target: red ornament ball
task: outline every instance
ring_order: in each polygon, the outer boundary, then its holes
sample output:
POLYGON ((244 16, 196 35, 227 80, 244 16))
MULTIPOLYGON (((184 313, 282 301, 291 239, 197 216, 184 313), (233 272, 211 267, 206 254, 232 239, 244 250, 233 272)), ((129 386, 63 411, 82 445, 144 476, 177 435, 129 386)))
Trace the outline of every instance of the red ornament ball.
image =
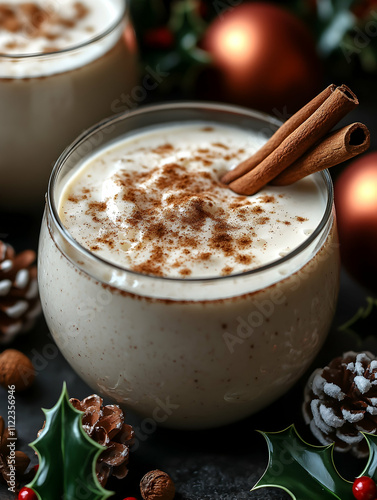
POLYGON ((363 476, 356 479, 353 484, 352 490, 354 497, 358 500, 375 500, 377 495, 377 488, 375 483, 371 477, 363 476))
POLYGON ((20 491, 18 495, 18 500, 37 500, 37 496, 35 492, 31 489, 26 487, 23 487, 20 491))
POLYGON ((354 161, 344 170, 335 183, 335 202, 337 214, 341 256, 343 263, 349 272, 361 283, 372 290, 377 290, 377 152, 371 152, 354 161))
POLYGON ((288 11, 276 5, 261 2, 245 3, 219 14, 215 20, 209 27, 200 45, 212 55, 215 74, 209 74, 199 82, 198 94, 211 99, 223 100, 271 112, 276 107, 281 113, 285 105, 290 114, 297 110, 317 93, 322 84, 322 67, 316 51, 314 40, 305 24, 288 11))

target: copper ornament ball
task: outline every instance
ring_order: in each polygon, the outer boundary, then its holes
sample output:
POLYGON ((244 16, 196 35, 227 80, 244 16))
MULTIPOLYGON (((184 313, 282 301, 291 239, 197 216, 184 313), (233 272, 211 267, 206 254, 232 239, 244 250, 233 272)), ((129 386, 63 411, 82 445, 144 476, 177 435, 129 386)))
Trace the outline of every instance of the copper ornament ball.
POLYGON ((349 272, 361 283, 371 290, 377 292, 377 152, 371 152, 352 162, 342 173, 335 182, 335 202, 337 214, 341 256, 343 263, 349 272))
POLYGON ((286 105, 289 114, 297 110, 317 93, 322 84, 322 66, 316 51, 314 40, 308 28, 302 21, 286 10, 275 5, 259 2, 241 4, 219 15, 209 27, 202 41, 202 47, 210 53, 213 59, 212 72, 208 71, 199 83, 198 92, 202 97, 230 102, 251 107, 272 113, 275 107, 281 113, 286 105))

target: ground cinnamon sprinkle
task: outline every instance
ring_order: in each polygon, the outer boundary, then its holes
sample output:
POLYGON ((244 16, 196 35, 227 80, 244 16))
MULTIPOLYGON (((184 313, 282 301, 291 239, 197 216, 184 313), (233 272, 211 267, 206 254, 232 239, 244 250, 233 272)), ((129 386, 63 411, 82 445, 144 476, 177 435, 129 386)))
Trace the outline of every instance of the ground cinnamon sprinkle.
POLYGON ((79 21, 80 20, 88 16, 89 12, 88 8, 85 6, 80 2, 76 2, 74 5, 74 7, 76 11, 76 17, 79 21))
POLYGON ((144 273, 142 274, 147 274, 159 276, 163 276, 162 265, 164 261, 164 251, 160 246, 156 246, 153 251, 149 259, 141 264, 133 266, 132 269, 137 272, 144 273))
MULTIPOLYGON (((107 185, 105 192, 112 192, 111 198, 102 199, 102 186, 96 194, 86 187, 70 194, 68 202, 76 206, 79 213, 81 203, 85 208, 84 212, 89 218, 94 231, 88 231, 87 246, 94 252, 100 252, 107 248, 120 255, 126 260, 126 267, 143 274, 158 276, 175 276, 183 278, 192 276, 196 269, 207 270, 216 269, 215 274, 227 276, 236 272, 245 272, 258 265, 255 249, 260 253, 265 245, 258 229, 268 224, 279 203, 279 195, 267 194, 252 198, 235 194, 219 180, 222 175, 222 165, 243 152, 242 148, 228 146, 225 142, 201 141, 189 151, 173 146, 174 142, 170 138, 147 148, 141 142, 115 160, 119 166, 106 181, 107 185), (133 255, 128 260, 128 251, 133 255)), ((213 127, 203 127, 202 132, 213 132, 213 127)), ((297 221, 305 221, 303 217, 297 216, 297 221)), ((272 230, 266 227, 263 234, 272 230)))
POLYGON ((179 274, 182 276, 190 276, 192 273, 193 272, 189 269, 188 268, 184 268, 179 271, 179 274))
POLYGON ((104 233, 99 237, 97 238, 97 242, 103 245, 107 245, 110 249, 115 247, 116 236, 116 232, 115 230, 113 231, 109 231, 105 233, 104 233))
POLYGON ((91 212, 95 213, 99 212, 103 212, 106 211, 107 207, 107 202, 91 202, 90 201, 89 206, 87 213, 90 214, 91 212))
POLYGON ((275 197, 273 196, 266 195, 262 196, 259 196, 258 199, 262 201, 260 202, 267 203, 274 203, 275 201, 275 197))
POLYGON ((249 265, 252 261, 252 257, 249 255, 240 254, 235 257, 236 262, 237 262, 244 265, 249 265))
POLYGON ((234 252, 233 239, 231 235, 227 233, 221 233, 217 234, 214 234, 212 237, 209 241, 209 247, 215 249, 221 249, 226 256, 234 255, 233 254, 234 252))
POLYGON ((79 202, 84 200, 88 198, 87 195, 70 195, 69 197, 68 195, 68 200, 74 203, 79 203, 79 202))
MULTIPOLYGON (((59 37, 54 32, 55 27, 60 26, 70 29, 75 28, 78 22, 87 17, 90 12, 85 5, 78 1, 74 5, 75 15, 70 18, 60 16, 57 11, 53 9, 46 4, 46 7, 42 7, 40 3, 30 2, 26 2, 15 4, 8 2, 0 2, 0 29, 14 33, 25 33, 29 38, 42 37, 49 41, 54 40, 59 37)), ((56 49, 51 46, 45 46, 42 52, 50 52, 56 49)))
POLYGON ((212 143, 213 146, 225 149, 225 150, 229 150, 229 147, 222 143, 214 142, 216 143, 212 143))
POLYGON ((198 260, 206 261, 210 259, 212 254, 209 252, 204 252, 200 253, 197 257, 198 260))
POLYGON ((233 269, 233 268, 229 266, 225 266, 222 270, 221 274, 224 276, 229 275, 232 273, 233 269))
POLYGON ((158 154, 162 155, 167 153, 171 153, 174 149, 174 147, 170 144, 164 144, 152 150, 152 152, 158 154))
POLYGON ((241 248, 245 248, 250 247, 250 246, 252 243, 252 239, 248 236, 243 236, 237 240, 237 245, 241 248))

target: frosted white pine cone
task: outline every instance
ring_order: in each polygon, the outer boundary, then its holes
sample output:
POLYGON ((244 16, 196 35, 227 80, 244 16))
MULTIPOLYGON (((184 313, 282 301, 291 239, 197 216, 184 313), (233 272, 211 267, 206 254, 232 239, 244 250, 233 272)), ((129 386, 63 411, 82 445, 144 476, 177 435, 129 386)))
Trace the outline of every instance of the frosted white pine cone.
POLYGON ((376 434, 377 430, 377 360, 373 354, 369 352, 357 353, 350 351, 332 360, 329 365, 322 369, 315 370, 310 377, 306 385, 303 406, 303 415, 313 434, 323 446, 335 442, 335 451, 350 451, 358 457, 368 456, 368 446, 361 432, 376 434))

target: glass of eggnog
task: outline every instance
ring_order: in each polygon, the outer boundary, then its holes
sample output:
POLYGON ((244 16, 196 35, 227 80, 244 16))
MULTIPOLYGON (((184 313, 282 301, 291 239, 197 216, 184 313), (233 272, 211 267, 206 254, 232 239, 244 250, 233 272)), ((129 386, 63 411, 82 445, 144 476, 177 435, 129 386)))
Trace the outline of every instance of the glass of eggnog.
POLYGON ((136 57, 131 41, 126 2, 122 0, 36 0, 29 2, 22 0, 0 0, 0 93, 1 105, 0 128, 1 173, 0 196, 0 209, 25 212, 42 210, 49 176, 55 161, 66 145, 90 125, 112 114, 112 104, 133 88, 137 80, 136 57))
POLYGON ((298 379, 316 356, 326 337, 333 317, 338 292, 339 260, 332 183, 327 171, 314 174, 287 187, 267 186, 253 196, 239 196, 219 181, 225 173, 250 156, 266 141, 266 133, 276 130, 281 123, 264 114, 228 105, 189 102, 146 107, 105 121, 80 136, 58 159, 50 179, 40 238, 39 259, 39 280, 42 305, 49 329, 58 346, 73 368, 97 392, 159 424, 174 428, 206 428, 228 424, 258 411, 284 394, 298 379))

